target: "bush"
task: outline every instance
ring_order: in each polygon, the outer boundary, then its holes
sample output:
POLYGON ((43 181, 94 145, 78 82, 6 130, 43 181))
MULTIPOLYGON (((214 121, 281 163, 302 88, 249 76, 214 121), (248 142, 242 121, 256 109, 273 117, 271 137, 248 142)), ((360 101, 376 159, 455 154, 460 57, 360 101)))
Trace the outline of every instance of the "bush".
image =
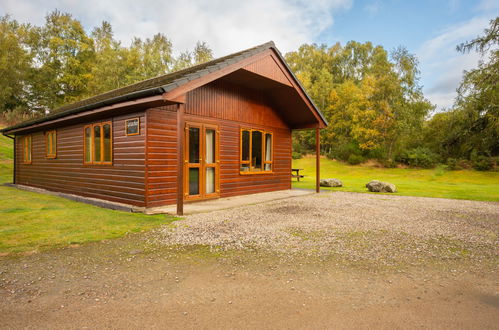
POLYGON ((357 165, 361 163, 365 160, 364 157, 363 157, 359 155, 351 154, 348 158, 347 162, 351 165, 357 165))
POLYGON ((494 166, 494 161, 492 158, 484 156, 478 156, 472 163, 474 169, 480 171, 487 171, 491 170, 494 166))
POLYGON ((395 158, 400 162, 408 165, 414 167, 430 168, 437 164, 438 158, 436 154, 435 154, 429 149, 425 147, 418 147, 403 152, 395 158))
POLYGON ((327 157, 331 159, 337 159, 345 161, 349 161, 348 160, 351 155, 361 156, 362 158, 362 152, 358 146, 358 144, 352 141, 351 141, 347 143, 339 143, 333 146, 331 150, 328 154, 327 157))
POLYGON ((292 152, 292 159, 298 159, 302 158, 302 154, 298 152, 292 152))
POLYGON ((398 165, 397 164, 394 160, 390 159, 385 159, 387 160, 383 160, 382 163, 385 168, 394 168, 398 165))
POLYGON ((454 158, 448 158, 446 163, 447 165, 447 169, 450 170, 461 170, 462 168, 458 160, 454 158))

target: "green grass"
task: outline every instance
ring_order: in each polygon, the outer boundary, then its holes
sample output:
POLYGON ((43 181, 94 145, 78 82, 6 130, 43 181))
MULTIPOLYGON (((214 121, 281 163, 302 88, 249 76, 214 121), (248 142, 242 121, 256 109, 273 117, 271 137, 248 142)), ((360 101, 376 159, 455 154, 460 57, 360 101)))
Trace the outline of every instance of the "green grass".
MULTIPOLYGON (((14 188, 0 186, 0 253, 17 253, 36 250, 41 250, 88 242, 121 237, 129 233, 137 232, 150 229, 158 225, 173 222, 176 218, 171 216, 159 215, 152 216, 139 213, 132 213, 110 210, 72 201, 59 197, 24 191, 14 188)), ((12 174, 12 140, 0 135, 0 183, 11 182, 12 174)))
MULTIPOLYGON (((347 165, 341 162, 330 160, 326 158, 321 158, 321 178, 338 178, 344 183, 342 188, 320 188, 326 190, 360 192, 368 192, 364 185, 372 180, 386 181, 396 185, 398 191, 395 195, 418 196, 435 197, 489 201, 499 201, 499 172, 481 172, 472 170, 446 171, 440 167, 433 169, 408 169, 396 168, 390 169, 347 165)), ((298 182, 293 182, 293 187, 315 189, 315 157, 306 157, 298 160, 293 160, 293 168, 301 168, 305 170, 299 172, 306 176, 298 182)))

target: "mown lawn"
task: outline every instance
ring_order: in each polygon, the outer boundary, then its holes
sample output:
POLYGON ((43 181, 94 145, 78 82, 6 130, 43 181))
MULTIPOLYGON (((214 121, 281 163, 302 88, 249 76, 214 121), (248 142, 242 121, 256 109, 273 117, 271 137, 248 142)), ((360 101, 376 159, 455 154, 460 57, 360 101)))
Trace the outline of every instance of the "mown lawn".
MULTIPOLYGON (((64 246, 120 237, 128 233, 143 231, 175 220, 175 217, 162 215, 151 216, 138 213, 130 213, 105 209, 53 196, 24 191, 0 185, 0 254, 16 253, 30 251, 35 251, 64 246)), ((12 140, 0 135, 0 183, 11 182, 12 174, 12 140)))
MULTIPOLYGON (((366 183, 372 180, 377 180, 390 182, 396 185, 398 190, 397 195, 418 196, 435 197, 489 201, 499 201, 499 172, 481 172, 472 170, 446 171, 440 168, 432 169, 406 169, 396 168, 392 169, 356 166, 352 166, 325 158, 321 158, 321 178, 338 178, 344 183, 342 188, 322 188, 322 189, 343 191, 362 192, 368 192, 365 187, 366 183)), ((298 160, 293 160, 293 168, 302 168, 305 177, 298 182, 293 182, 293 188, 315 188, 315 157, 305 157, 298 160)))

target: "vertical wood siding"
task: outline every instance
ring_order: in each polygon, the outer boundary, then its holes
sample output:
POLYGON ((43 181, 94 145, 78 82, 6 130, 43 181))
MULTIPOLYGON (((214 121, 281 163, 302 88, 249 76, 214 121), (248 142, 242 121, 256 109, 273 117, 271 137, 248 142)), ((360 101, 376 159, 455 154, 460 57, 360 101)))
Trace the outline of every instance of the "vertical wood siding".
POLYGON ((258 74, 286 85, 292 86, 291 82, 286 76, 286 75, 279 67, 276 60, 272 55, 268 55, 263 58, 256 61, 244 67, 244 69, 258 74))
POLYGON ((61 192, 97 198, 140 206, 145 206, 145 191, 144 187, 145 177, 145 136, 146 130, 144 111, 120 116, 57 128, 57 157, 53 159, 46 159, 46 147, 44 131, 32 132, 33 145, 32 154, 32 164, 22 164, 22 139, 18 137, 16 141, 16 183, 61 192), (113 121, 113 165, 83 165, 83 153, 84 143, 83 128, 87 123, 113 121), (140 135, 125 136, 125 119, 140 117, 140 135))
MULTIPOLYGON (((188 93, 186 105, 186 121, 214 124, 219 126, 220 134, 220 196, 224 197, 287 189, 291 189, 291 131, 268 103, 266 97, 262 92, 248 89, 241 86, 222 81, 216 81, 188 93), (241 175, 239 171, 240 128, 250 128, 261 129, 272 132, 274 138, 273 145, 274 169, 273 173, 241 175)), ((177 170, 176 127, 176 115, 174 107, 165 108, 149 109, 147 113, 148 123, 148 206, 156 206, 176 203, 176 176, 177 170)))

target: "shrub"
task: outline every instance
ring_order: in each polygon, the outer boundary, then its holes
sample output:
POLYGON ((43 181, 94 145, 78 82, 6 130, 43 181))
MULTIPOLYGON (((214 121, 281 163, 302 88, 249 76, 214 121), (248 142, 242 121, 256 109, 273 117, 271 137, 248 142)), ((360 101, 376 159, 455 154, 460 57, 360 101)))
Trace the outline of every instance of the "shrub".
POLYGON ((385 159, 387 160, 383 160, 382 163, 385 168, 394 168, 398 165, 397 164, 394 160, 390 159, 385 159))
POLYGON ((458 160, 454 158, 448 158, 446 163, 447 165, 447 169, 450 170, 460 170, 463 168, 460 165, 458 160))
POLYGON ((494 161, 492 158, 484 156, 478 156, 472 163, 474 169, 480 171, 487 171, 491 170, 494 166, 494 161))
POLYGON ((464 169, 468 169, 472 168, 472 162, 466 159, 460 159, 457 164, 459 168, 464 169))
POLYGON ((298 159, 302 158, 302 154, 298 152, 292 152, 292 159, 298 159))
POLYGON ((364 157, 360 156, 361 155, 350 154, 347 161, 350 165, 357 165, 361 163, 365 160, 364 157))
POLYGON ((435 154, 429 149, 425 147, 418 147, 405 151, 398 155, 396 159, 400 162, 415 167, 430 168, 434 166, 438 162, 438 158, 436 154, 435 154))
POLYGON ((331 150, 328 154, 327 157, 331 159, 337 159, 345 161, 349 161, 348 160, 351 155, 362 156, 362 151, 359 149, 358 144, 353 141, 351 141, 347 143, 339 143, 333 146, 331 150))

